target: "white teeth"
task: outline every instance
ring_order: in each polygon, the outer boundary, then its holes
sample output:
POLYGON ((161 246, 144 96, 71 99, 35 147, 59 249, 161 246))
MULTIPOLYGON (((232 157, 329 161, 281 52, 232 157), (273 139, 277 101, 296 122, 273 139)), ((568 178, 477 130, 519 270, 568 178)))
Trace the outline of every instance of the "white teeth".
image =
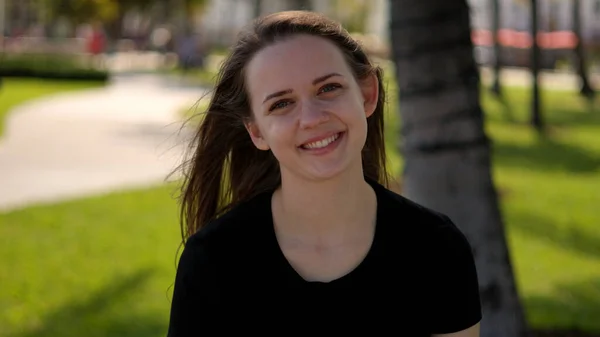
POLYGON ((302 147, 309 149, 317 149, 325 147, 336 140, 339 136, 339 134, 336 134, 326 139, 306 144, 302 147))

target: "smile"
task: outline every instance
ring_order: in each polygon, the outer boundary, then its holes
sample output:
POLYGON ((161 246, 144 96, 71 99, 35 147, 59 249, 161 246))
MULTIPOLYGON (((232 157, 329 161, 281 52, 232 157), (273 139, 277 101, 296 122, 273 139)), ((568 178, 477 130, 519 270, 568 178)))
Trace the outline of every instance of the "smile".
POLYGON ((313 142, 308 143, 301 145, 301 148, 306 149, 321 149, 326 147, 334 142, 339 139, 342 134, 341 132, 333 135, 327 138, 313 142))

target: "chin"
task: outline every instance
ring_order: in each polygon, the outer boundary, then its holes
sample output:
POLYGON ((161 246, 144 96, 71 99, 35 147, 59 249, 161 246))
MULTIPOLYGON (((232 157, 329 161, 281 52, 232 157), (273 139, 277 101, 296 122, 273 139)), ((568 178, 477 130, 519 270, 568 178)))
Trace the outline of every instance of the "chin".
POLYGON ((346 163, 341 163, 326 165, 315 165, 306 169, 301 175, 308 179, 312 181, 325 181, 334 179, 343 176, 348 173, 354 170, 350 162, 344 162, 346 163))
POLYGON ((310 180, 315 181, 326 181, 334 179, 340 176, 342 176, 342 172, 338 171, 332 171, 330 172, 323 172, 313 173, 309 175, 307 175, 310 180))

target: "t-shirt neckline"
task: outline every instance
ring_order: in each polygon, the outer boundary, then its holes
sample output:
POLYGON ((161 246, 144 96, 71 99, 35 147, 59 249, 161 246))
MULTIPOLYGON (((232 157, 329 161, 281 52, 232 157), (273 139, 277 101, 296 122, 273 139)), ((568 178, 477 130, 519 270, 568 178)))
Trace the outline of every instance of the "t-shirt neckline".
POLYGON ((264 194, 264 221, 267 231, 269 246, 269 250, 272 250, 275 254, 274 262, 278 265, 283 267, 283 272, 295 282, 305 285, 317 287, 323 287, 329 285, 336 285, 344 283, 362 273, 371 264, 370 262, 378 252, 381 239, 381 229, 384 218, 383 213, 381 190, 382 187, 378 183, 367 179, 366 181, 370 184, 376 194, 377 206, 375 224, 375 231, 371 245, 367 253, 361 262, 353 269, 338 278, 328 281, 312 281, 304 279, 295 269, 288 260, 280 247, 275 230, 272 212, 272 198, 274 190, 264 194))

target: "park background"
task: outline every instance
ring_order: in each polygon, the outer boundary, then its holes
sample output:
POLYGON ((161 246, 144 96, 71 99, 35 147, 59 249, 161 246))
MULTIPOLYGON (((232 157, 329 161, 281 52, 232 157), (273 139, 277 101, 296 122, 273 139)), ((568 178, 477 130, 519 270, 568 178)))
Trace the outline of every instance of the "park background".
MULTIPOLYGON (((257 15, 288 9, 307 9, 322 12, 342 22, 385 70, 389 99, 386 117, 386 139, 395 189, 402 193, 405 157, 402 144, 409 135, 402 132, 402 97, 395 66, 403 56, 393 48, 406 45, 392 29, 413 24, 393 9, 417 4, 410 0, 127 0, 0 0, 0 336, 165 336, 168 320, 169 306, 181 238, 178 223, 178 176, 170 175, 184 159, 186 143, 209 96, 215 72, 238 31, 257 15)), ((478 96, 490 147, 493 181, 519 299, 528 328, 536 336, 600 336, 600 118, 595 91, 600 81, 600 0, 422 0, 439 13, 468 4, 471 48, 481 81, 478 96)), ((422 40, 441 34, 434 26, 453 21, 442 16, 430 16, 431 28, 420 26, 422 40)), ((486 237, 471 235, 475 246, 486 246, 486 237)), ((460 106, 459 99, 449 99, 447 106, 460 106)), ((434 76, 434 66, 422 78, 434 76)), ((478 206, 464 201, 463 209, 478 206)), ((411 59, 418 68, 419 55, 411 59)))

